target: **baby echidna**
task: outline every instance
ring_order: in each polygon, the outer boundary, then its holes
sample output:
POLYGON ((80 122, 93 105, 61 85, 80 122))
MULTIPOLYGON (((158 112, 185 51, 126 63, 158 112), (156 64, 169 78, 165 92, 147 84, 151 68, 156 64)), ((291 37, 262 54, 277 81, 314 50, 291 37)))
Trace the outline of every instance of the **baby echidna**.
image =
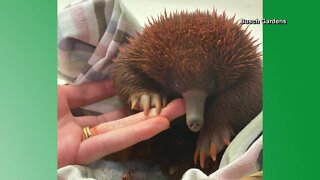
POLYGON ((141 34, 135 39, 130 39, 128 45, 123 46, 114 62, 113 77, 116 91, 122 100, 128 103, 129 107, 136 110, 142 110, 146 113, 154 106, 159 114, 162 107, 166 106, 166 101, 179 97, 184 98, 186 113, 186 123, 190 130, 194 132, 200 131, 198 137, 194 155, 194 163, 200 161, 200 165, 203 169, 208 156, 215 162, 218 151, 219 152, 230 143, 231 139, 255 117, 262 109, 262 69, 261 54, 257 51, 258 46, 248 32, 239 23, 234 21, 234 17, 230 19, 226 17, 225 13, 219 16, 215 10, 211 13, 209 11, 203 12, 198 10, 192 13, 184 12, 167 14, 166 12, 157 19, 152 19, 141 34))

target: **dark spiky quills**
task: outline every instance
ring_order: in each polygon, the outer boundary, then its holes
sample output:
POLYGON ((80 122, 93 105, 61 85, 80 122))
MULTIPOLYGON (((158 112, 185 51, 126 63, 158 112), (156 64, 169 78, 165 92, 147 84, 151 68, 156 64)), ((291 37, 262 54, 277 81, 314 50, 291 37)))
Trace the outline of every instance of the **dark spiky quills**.
MULTIPOLYGON (((125 61, 129 61, 137 66, 151 78, 162 84, 168 84, 168 79, 177 76, 188 77, 189 72, 188 69, 192 69, 192 72, 196 74, 204 74, 207 68, 203 68, 202 63, 211 68, 207 71, 214 71, 216 91, 218 92, 223 90, 236 81, 245 74, 253 70, 261 70, 256 66, 261 66, 261 53, 257 51, 257 47, 259 46, 247 30, 237 21, 235 21, 235 15, 231 18, 227 18, 226 14, 218 15, 215 9, 211 12, 197 10, 191 13, 184 11, 167 14, 166 12, 156 19, 148 20, 149 24, 146 25, 142 34, 138 34, 138 37, 134 39, 129 39, 130 44, 121 48, 117 60, 125 61), (163 68, 168 72, 167 76, 163 74, 163 68), (198 61, 190 61, 190 59, 195 59, 198 61)), ((192 79, 196 82, 206 82, 203 76, 197 76, 192 79)), ((189 78, 185 82, 181 82, 182 86, 191 82, 193 80, 189 78)))

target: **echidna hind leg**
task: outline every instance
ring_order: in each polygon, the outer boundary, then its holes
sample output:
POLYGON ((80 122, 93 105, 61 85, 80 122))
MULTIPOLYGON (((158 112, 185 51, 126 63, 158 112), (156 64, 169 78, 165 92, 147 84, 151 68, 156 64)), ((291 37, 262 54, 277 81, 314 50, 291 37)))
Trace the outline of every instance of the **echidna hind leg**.
POLYGON ((231 129, 229 128, 220 128, 210 130, 212 129, 205 127, 200 131, 200 133, 197 142, 197 146, 196 150, 194 154, 194 164, 198 164, 198 160, 200 163, 200 167, 203 169, 205 165, 206 160, 210 157, 212 161, 216 161, 217 157, 217 154, 225 148, 230 142, 232 134, 233 134, 231 129))

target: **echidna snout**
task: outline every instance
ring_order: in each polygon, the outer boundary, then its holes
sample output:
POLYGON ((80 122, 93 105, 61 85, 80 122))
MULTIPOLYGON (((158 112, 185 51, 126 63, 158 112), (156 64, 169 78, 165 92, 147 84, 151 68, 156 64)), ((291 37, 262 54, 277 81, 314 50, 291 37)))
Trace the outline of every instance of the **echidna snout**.
POLYGON ((201 119, 192 119, 194 120, 189 120, 187 123, 188 126, 190 130, 196 132, 200 130, 202 126, 201 119))
POLYGON ((204 119, 204 112, 205 102, 208 94, 200 90, 190 90, 185 92, 182 95, 185 102, 186 116, 186 122, 188 126, 191 131, 196 132, 200 130, 203 125, 204 119))

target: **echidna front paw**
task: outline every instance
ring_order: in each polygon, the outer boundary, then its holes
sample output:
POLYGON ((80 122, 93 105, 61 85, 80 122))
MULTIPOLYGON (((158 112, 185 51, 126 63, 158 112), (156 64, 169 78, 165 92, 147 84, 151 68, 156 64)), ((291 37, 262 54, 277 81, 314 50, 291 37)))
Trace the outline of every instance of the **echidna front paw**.
POLYGON ((220 129, 216 129, 213 131, 209 131, 204 127, 200 132, 197 142, 197 146, 196 150, 194 154, 194 162, 195 166, 198 162, 199 159, 200 163, 200 167, 203 169, 204 168, 206 159, 210 156, 213 161, 216 161, 217 155, 219 152, 223 150, 226 146, 230 144, 230 139, 233 133, 231 129, 225 128, 220 129))
POLYGON ((140 111, 144 111, 145 116, 146 115, 149 113, 150 109, 155 107, 156 109, 156 113, 159 114, 160 114, 162 108, 166 106, 167 105, 167 101, 166 97, 157 93, 151 92, 140 92, 142 93, 137 93, 131 96, 129 100, 129 104, 131 105, 131 109, 140 111))

